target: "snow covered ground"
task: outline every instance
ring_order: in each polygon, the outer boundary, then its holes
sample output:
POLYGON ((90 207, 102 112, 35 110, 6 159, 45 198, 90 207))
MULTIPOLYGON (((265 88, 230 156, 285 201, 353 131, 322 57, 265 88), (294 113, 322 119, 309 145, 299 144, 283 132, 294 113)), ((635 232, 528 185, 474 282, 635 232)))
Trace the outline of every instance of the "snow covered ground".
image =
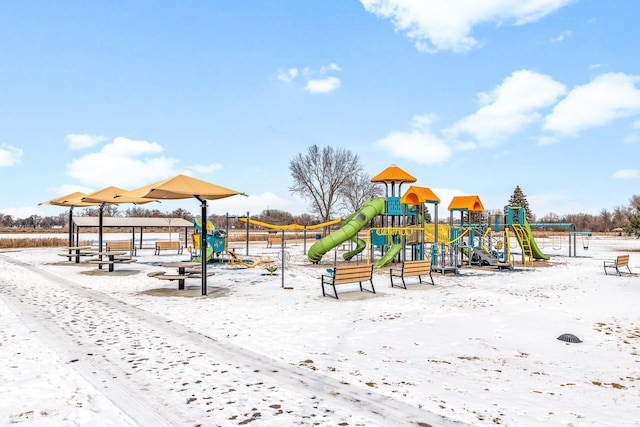
MULTIPOLYGON (((187 279, 187 290, 177 292, 177 282, 160 281, 145 273, 162 270, 161 263, 188 259, 188 255, 154 255, 152 248, 140 251, 134 264, 117 266, 114 273, 98 270, 95 265, 65 263, 56 248, 0 251, 0 425, 57 426, 215 426, 249 425, 254 426, 391 426, 400 425, 619 426, 640 424, 640 240, 605 237, 591 239, 588 251, 579 246, 577 257, 567 257, 566 237, 562 248, 542 247, 553 258, 532 268, 499 271, 488 268, 463 268, 459 275, 434 275, 436 286, 412 283, 407 290, 390 287, 388 268, 374 271, 375 294, 359 292, 357 285, 341 285, 339 300, 321 296, 320 275, 333 265, 334 252, 327 254, 318 266, 307 262, 301 243, 286 246, 290 263, 270 276, 264 268, 233 268, 225 264, 211 264, 208 294, 202 297, 199 279, 187 279), (602 264, 620 253, 630 253, 632 275, 604 275, 602 264), (564 343, 556 338, 565 332, 578 336, 583 343, 564 343)), ((242 243, 234 245, 245 258, 272 257, 279 264, 280 249, 253 243, 247 257, 242 243)))

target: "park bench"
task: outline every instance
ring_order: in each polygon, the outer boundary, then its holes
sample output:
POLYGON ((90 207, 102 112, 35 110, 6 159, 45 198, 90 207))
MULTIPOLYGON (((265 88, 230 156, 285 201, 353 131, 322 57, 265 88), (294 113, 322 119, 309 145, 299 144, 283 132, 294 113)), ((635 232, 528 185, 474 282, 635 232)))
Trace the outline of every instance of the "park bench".
POLYGON ((375 290, 372 279, 373 269, 373 264, 350 264, 337 266, 332 270, 328 270, 330 274, 321 276, 321 281, 323 296, 331 296, 338 299, 336 285, 355 283, 359 283, 360 291, 365 291, 375 293, 375 290), (325 290, 325 285, 329 285, 332 286, 334 295, 328 294, 325 290), (368 281, 371 286, 371 290, 363 288, 363 282, 368 281))
POLYGON ((403 261, 400 269, 390 269, 390 274, 391 286, 404 287, 402 288, 407 289, 405 281, 405 277, 417 276, 419 280, 419 283, 422 283, 422 276, 429 276, 432 285, 435 285, 433 279, 431 269, 431 260, 417 260, 413 261, 403 261), (394 277, 400 278, 402 281, 402 286, 394 284, 394 277))
POLYGON ((126 251, 130 253, 130 257, 135 256, 137 251, 133 241, 106 241, 106 252, 115 251, 126 251))
POLYGON ((155 243, 155 255, 159 255, 161 250, 176 250, 178 254, 182 254, 183 252, 183 247, 179 241, 160 241, 155 243))
MULTIPOLYGON (((283 242, 281 237, 268 237, 267 240, 267 248, 272 248, 275 243, 276 247, 280 247, 280 246, 283 242)), ((286 246, 286 240, 284 243, 284 246, 286 246)))
POLYGON ((604 270, 607 275, 607 269, 615 269, 616 273, 620 276, 622 272, 620 270, 621 267, 626 267, 630 275, 631 271, 628 264, 629 260, 629 254, 626 255, 618 255, 615 260, 604 261, 604 270))

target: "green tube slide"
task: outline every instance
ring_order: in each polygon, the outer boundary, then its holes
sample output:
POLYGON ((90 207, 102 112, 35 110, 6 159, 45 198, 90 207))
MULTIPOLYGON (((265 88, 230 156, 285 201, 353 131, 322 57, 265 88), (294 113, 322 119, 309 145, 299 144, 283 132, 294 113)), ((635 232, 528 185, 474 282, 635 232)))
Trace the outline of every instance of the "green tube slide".
POLYGON ((393 260, 403 247, 404 245, 401 243, 395 243, 390 246, 389 249, 382 258, 379 259, 376 264, 376 268, 380 268, 384 267, 393 261, 393 260))
MULTIPOLYGON (((372 219, 376 216, 384 213, 385 205, 384 198, 372 198, 367 201, 359 211, 346 218, 343 222, 341 228, 319 240, 311 246, 308 252, 308 258, 312 263, 316 264, 321 260, 322 256, 332 249, 346 241, 357 237, 357 233, 372 219)), ((351 252, 343 255, 347 260, 346 256, 351 254, 350 258, 356 254, 351 252)), ((360 250, 361 252, 364 248, 364 244, 360 250)))
MULTIPOLYGON (((214 251, 214 249, 212 245, 207 245, 206 252, 206 257, 207 263, 212 258, 214 251)), ((192 260, 192 262, 196 263, 202 261, 202 259, 201 257, 197 257, 192 260)))
POLYGON ((347 261, 348 261, 356 255, 362 252, 366 247, 366 241, 357 237, 358 236, 354 236, 351 240, 355 243, 356 243, 356 247, 351 251, 347 252, 343 254, 343 259, 347 261))
MULTIPOLYGON (((550 258, 541 251, 537 245, 533 236, 531 228, 529 224, 525 218, 523 226, 525 233, 525 237, 528 241, 531 248, 533 258, 536 259, 549 260, 550 258)), ((520 246, 522 247, 522 242, 519 241, 520 246)))

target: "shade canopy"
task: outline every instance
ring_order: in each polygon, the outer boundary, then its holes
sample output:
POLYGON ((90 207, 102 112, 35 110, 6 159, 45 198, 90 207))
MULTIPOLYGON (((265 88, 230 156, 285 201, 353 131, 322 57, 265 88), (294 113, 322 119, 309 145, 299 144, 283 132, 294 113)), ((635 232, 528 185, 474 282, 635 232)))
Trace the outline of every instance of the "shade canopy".
MULTIPOLYGON (((156 182, 129 192, 123 192, 118 198, 122 197, 128 200, 139 198, 162 200, 196 198, 201 204, 201 213, 202 221, 206 221, 207 215, 207 200, 214 200, 242 194, 244 193, 223 187, 185 175, 178 175, 171 178, 156 182)), ((207 244, 206 233, 200 233, 201 262, 202 270, 201 274, 202 286, 202 295, 207 295, 207 257, 205 256, 207 244)))
POLYGON ((193 197, 209 200, 219 199, 241 194, 242 192, 237 191, 223 187, 185 175, 179 175, 127 192, 122 193, 118 198, 122 197, 127 198, 142 198, 162 200, 175 199, 183 199, 193 197))
POLYGON ((69 247, 73 246, 73 230, 72 223, 73 209, 76 207, 86 207, 99 205, 100 203, 91 202, 87 201, 81 201, 85 194, 81 192, 75 192, 70 194, 49 200, 45 202, 40 203, 39 205, 51 205, 69 207, 69 228, 68 243, 69 247))
POLYGON ((92 193, 87 194, 81 198, 81 201, 97 204, 99 205, 99 238, 98 242, 100 251, 103 251, 103 211, 106 204, 127 203, 131 203, 142 204, 151 202, 153 200, 141 198, 129 197, 122 197, 116 200, 116 196, 126 192, 126 190, 112 186, 110 186, 92 193))
POLYGON ((96 204, 106 203, 113 204, 127 203, 144 204, 154 201, 146 198, 123 196, 122 195, 128 191, 114 186, 110 186, 92 193, 88 193, 81 198, 81 201, 96 204))
POLYGON ((45 202, 39 203, 39 205, 50 205, 70 207, 85 207, 94 206, 100 203, 91 202, 82 200, 86 193, 79 192, 75 192, 70 194, 52 199, 45 202))

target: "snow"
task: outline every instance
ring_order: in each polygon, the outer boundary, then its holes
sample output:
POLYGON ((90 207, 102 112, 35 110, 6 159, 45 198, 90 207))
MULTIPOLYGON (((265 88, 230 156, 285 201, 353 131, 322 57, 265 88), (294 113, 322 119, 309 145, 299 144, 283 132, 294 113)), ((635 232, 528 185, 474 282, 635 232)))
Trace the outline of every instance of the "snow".
MULTIPOLYGON (((153 254, 153 249, 140 250, 135 264, 118 265, 112 274, 93 265, 66 263, 55 248, 0 251, 0 383, 0 425, 50 426, 235 425, 268 426, 278 425, 365 426, 415 425, 606 426, 640 425, 640 279, 640 240, 594 236, 587 251, 579 247, 577 257, 568 257, 568 249, 541 248, 552 260, 512 271, 463 267, 458 275, 434 275, 435 287, 409 279, 409 289, 390 288, 388 268, 374 271, 375 294, 359 291, 358 285, 340 285, 338 300, 321 296, 320 275, 335 262, 332 251, 316 266, 307 261, 302 242, 287 244, 288 264, 271 275, 263 267, 239 268, 220 263, 210 264, 209 293, 202 297, 199 279, 187 279, 187 290, 177 292, 177 282, 161 281, 145 274, 163 269, 159 264, 188 259, 188 255, 153 254), (603 261, 629 252, 632 275, 604 275, 603 261), (566 343, 556 339, 565 332, 577 335, 583 343, 566 343)), ((244 258, 270 257, 281 267, 278 248, 266 248, 263 242, 252 244, 247 257, 242 243, 234 245, 244 258)))

